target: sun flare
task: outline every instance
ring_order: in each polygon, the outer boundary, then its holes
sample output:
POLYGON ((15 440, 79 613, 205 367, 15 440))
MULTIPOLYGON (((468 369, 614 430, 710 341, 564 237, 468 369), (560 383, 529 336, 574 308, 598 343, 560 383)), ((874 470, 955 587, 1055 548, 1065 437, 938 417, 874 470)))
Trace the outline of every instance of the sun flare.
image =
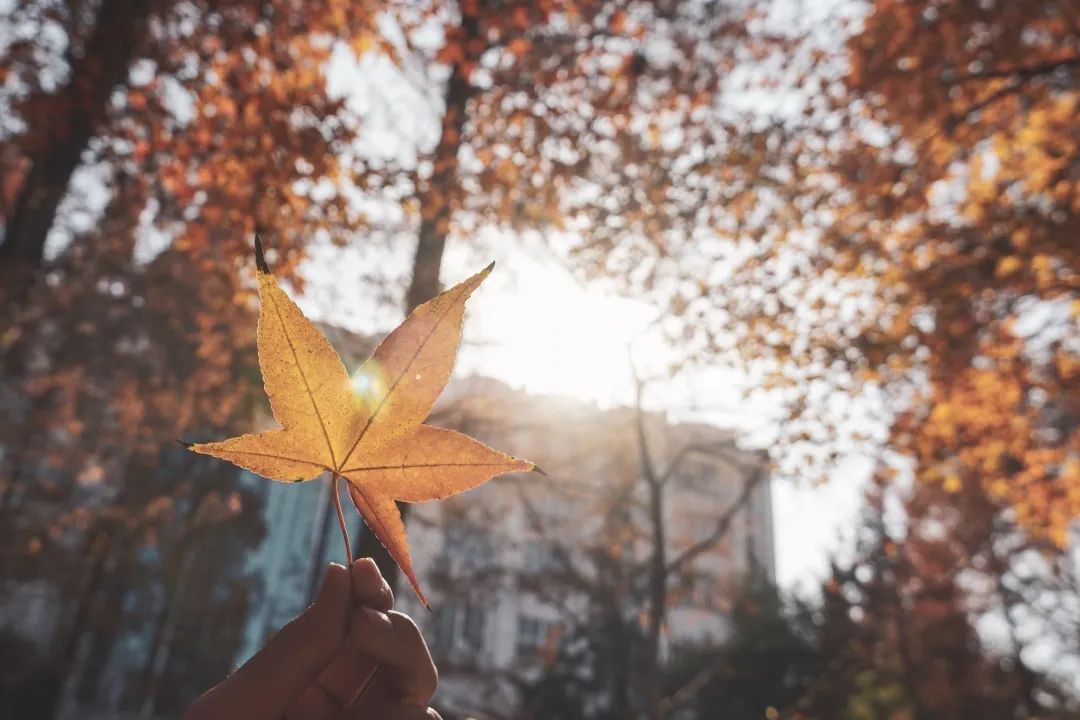
POLYGON ((647 332, 652 315, 647 304, 584 288, 558 268, 540 266, 529 272, 519 274, 512 290, 499 290, 477 297, 475 336, 482 342, 464 348, 461 369, 493 376, 535 393, 555 393, 607 405, 630 402, 633 382, 629 361, 631 351, 636 364, 650 368, 663 363, 666 356, 663 344, 647 332))

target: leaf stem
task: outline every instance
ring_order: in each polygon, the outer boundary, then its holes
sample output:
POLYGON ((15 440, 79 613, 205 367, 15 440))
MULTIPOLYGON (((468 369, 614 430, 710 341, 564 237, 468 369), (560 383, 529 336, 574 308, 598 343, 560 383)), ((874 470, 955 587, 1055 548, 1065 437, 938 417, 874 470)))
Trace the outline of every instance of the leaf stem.
POLYGON ((337 517, 344 542, 346 557, 345 567, 351 569, 353 557, 351 544, 341 503, 339 481, 345 479, 335 472, 331 478, 331 488, 337 517))
MULTIPOLYGON (((345 479, 334 471, 330 479, 334 505, 345 546, 346 558, 346 567, 351 577, 351 572, 353 557, 351 543, 348 533, 340 498, 340 481, 345 479)), ((365 693, 376 677, 381 667, 381 663, 376 663, 362 684, 354 699, 354 702, 365 693)), ((353 604, 352 584, 350 579, 349 613, 350 617, 353 604)))

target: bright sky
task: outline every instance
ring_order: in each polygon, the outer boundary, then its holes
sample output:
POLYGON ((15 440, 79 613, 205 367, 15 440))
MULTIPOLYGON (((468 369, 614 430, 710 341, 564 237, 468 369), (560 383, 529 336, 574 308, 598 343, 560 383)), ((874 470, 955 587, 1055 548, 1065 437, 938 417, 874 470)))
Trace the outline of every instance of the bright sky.
MULTIPOLYGON (((627 346, 633 343, 636 363, 658 369, 665 367, 666 345, 646 331, 655 312, 646 304, 582 288, 566 270, 531 259, 497 263, 497 271, 507 270, 506 281, 493 274, 493 286, 478 293, 468 312, 467 338, 485 340, 483 344, 465 346, 459 361, 459 372, 479 371, 534 393, 558 393, 604 405, 629 404, 633 401, 633 378, 627 360, 627 346)), ((811 590, 815 580, 827 574, 829 554, 850 544, 869 467, 867 462, 852 458, 828 484, 817 487, 797 487, 790 481, 775 482, 773 495, 778 580, 784 588, 811 590)), ((766 435, 771 416, 761 408, 742 407, 736 391, 740 378, 723 368, 715 368, 707 375, 683 376, 677 382, 662 383, 649 404, 657 410, 668 410, 675 419, 693 417, 726 427, 742 428, 751 444, 755 435, 766 435), (685 409, 692 406, 709 408, 706 412, 689 414, 685 409)))
MULTIPOLYGON (((666 346, 647 330, 656 311, 647 304, 581 286, 564 267, 538 253, 531 253, 507 237, 501 242, 487 242, 484 255, 451 246, 442 275, 444 286, 454 284, 494 259, 497 268, 469 302, 462 349, 455 372, 461 375, 480 372, 528 392, 561 394, 607 406, 632 403, 633 384, 626 347, 633 344, 636 363, 647 371, 666 367, 666 346)), ((813 592, 816 582, 827 573, 830 554, 850 545, 868 469, 866 462, 853 457, 829 483, 818 487, 800 486, 786 480, 773 483, 778 579, 782 587, 799 592, 813 592)), ((311 293, 300 302, 308 313, 360 332, 385 332, 400 321, 400 315, 367 295, 359 273, 372 262, 360 250, 322 248, 307 267, 311 293)), ((723 368, 711 368, 706 372, 662 384, 650 403, 651 409, 667 410, 674 419, 696 419, 742 430, 751 444, 765 440, 774 415, 768 408, 743 406, 737 395, 738 377, 723 368)))
POLYGON ((534 393, 562 394, 608 406, 632 403, 633 381, 629 360, 631 346, 640 365, 661 366, 666 354, 664 345, 647 331, 653 313, 647 305, 628 299, 606 294, 577 283, 565 268, 524 255, 509 254, 496 260, 496 271, 470 305, 465 348, 459 360, 460 372, 488 374, 534 393))
MULTIPOLYGON (((441 278, 449 286, 494 260, 497 269, 470 301, 458 373, 483 373, 532 393, 558 393, 607 406, 632 402, 632 379, 626 348, 633 343, 635 361, 647 375, 666 366, 665 345, 646 330, 657 312, 645 304, 581 286, 569 272, 541 252, 521 249, 528 244, 511 238, 485 238, 486 253, 469 253, 451 244, 441 278)), ((417 148, 435 144, 441 109, 437 100, 442 85, 408 61, 402 69, 371 53, 357 61, 349 52, 338 52, 328 68, 329 90, 346 98, 364 122, 360 153, 408 160, 415 157, 417 148)), ((809 588, 828 571, 829 554, 845 546, 854 527, 867 472, 866 464, 853 459, 827 486, 802 488, 785 481, 776 483, 773 489, 778 578, 784 588, 809 588)), ((739 380, 720 367, 702 376, 685 377, 663 389, 663 407, 679 420, 690 405, 711 409, 692 418, 744 430, 748 439, 768 437, 769 408, 742 406, 735 391, 739 380)), ((328 250, 317 254, 312 269, 321 268, 334 283, 312 283, 311 311, 355 330, 387 330, 401 319, 393 313, 365 314, 375 303, 359 294, 360 283, 342 277, 343 267, 370 267, 374 259, 357 250, 328 250)), ((411 242, 386 269, 406 277, 412 251, 411 242)), ((794 2, 789 9, 804 21, 814 21, 803 6, 794 2)), ((823 0, 817 9, 828 14, 839 0, 823 0)), ((789 28, 793 18, 782 13, 772 20, 789 28)), ((382 30, 392 37, 396 29, 384 22, 382 30)))

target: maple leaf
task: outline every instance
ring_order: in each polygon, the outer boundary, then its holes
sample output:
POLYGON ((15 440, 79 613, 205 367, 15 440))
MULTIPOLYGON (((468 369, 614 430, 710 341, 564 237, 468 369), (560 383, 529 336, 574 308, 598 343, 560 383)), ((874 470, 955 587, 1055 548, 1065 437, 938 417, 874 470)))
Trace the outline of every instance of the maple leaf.
POLYGON ((422 305, 380 343, 372 355, 351 378, 333 346, 277 284, 263 258, 261 242, 256 238, 260 307, 257 337, 259 361, 267 396, 280 429, 245 435, 221 441, 188 445, 190 450, 220 458, 275 481, 302 482, 330 472, 337 500, 337 481, 343 477, 357 510, 405 574, 420 600, 428 606, 412 566, 404 525, 395 501, 418 502, 439 499, 476 487, 500 473, 535 470, 534 464, 497 451, 461 433, 422 424, 451 375, 460 337, 465 301, 492 270, 493 264, 422 305))

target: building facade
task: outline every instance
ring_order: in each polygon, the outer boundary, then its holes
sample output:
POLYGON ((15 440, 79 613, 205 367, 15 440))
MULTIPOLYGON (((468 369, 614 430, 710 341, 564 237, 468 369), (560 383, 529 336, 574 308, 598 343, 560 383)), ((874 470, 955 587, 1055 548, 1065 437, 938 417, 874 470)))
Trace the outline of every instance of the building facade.
MULTIPOLYGON (((559 645, 589 613, 588 596, 607 590, 631 597, 641 594, 642 569, 655 544, 648 516, 636 413, 626 408, 604 410, 562 397, 529 395, 485 377, 452 380, 432 415, 432 424, 458 429, 504 451, 535 461, 546 473, 510 474, 450 500, 411 506, 407 521, 415 568, 432 601, 433 613, 425 612, 405 586, 398 589, 398 607, 418 620, 441 670, 438 705, 464 717, 483 717, 485 707, 512 708, 519 700, 518 688, 539 676, 559 645)), ((774 578, 772 513, 766 464, 760 454, 738 449, 733 433, 707 425, 669 423, 662 415, 649 413, 644 418, 646 444, 656 471, 666 475, 662 512, 665 555, 675 566, 667 580, 670 595, 663 652, 677 652, 680 643, 721 643, 728 635, 733 600, 749 577, 774 578)), ((318 574, 327 561, 341 561, 343 550, 326 483, 283 484, 263 482, 262 489, 268 537, 252 554, 250 570, 264 578, 262 596, 255 602, 245 630, 244 657, 307 604, 318 574)), ((349 512, 352 533, 361 532, 359 517, 349 512)))

